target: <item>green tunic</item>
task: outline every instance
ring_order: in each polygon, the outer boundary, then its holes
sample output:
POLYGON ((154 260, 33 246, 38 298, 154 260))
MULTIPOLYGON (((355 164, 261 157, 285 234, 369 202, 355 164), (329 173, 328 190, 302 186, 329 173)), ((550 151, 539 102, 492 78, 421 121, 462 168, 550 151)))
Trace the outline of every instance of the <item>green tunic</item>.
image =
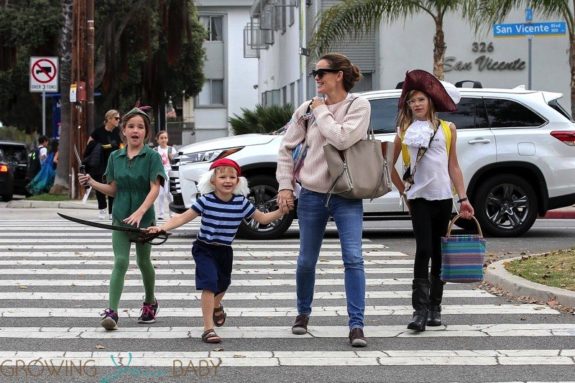
MULTIPOLYGON (((110 156, 105 174, 106 183, 116 182, 117 188, 112 211, 113 221, 120 223, 141 206, 150 191, 150 183, 156 180, 160 176, 162 186, 167 178, 166 176, 159 153, 154 150, 145 144, 138 154, 130 160, 127 155, 127 147, 114 151, 110 156)), ((154 206, 153 203, 143 216, 140 223, 140 227, 147 227, 154 224, 155 218, 154 206)))

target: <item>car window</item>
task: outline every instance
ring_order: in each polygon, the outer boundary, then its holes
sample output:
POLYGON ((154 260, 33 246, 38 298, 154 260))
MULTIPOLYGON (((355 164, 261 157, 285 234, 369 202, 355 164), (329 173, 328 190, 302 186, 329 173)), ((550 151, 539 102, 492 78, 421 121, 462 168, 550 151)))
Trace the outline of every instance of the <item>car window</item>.
POLYGON ((563 107, 558 101, 557 99, 553 100, 548 103, 549 106, 561 114, 565 117, 570 121, 572 122, 574 121, 572 117, 570 115, 563 107))
POLYGON ((25 148, 11 145, 4 145, 0 150, 1 156, 3 161, 17 163, 27 163, 27 157, 25 148))
POLYGON ((370 128, 373 128, 375 134, 388 133, 396 133, 396 121, 398 109, 398 98, 385 98, 383 99, 375 99, 369 100, 371 104, 371 113, 370 128))
POLYGON ((439 118, 454 123, 457 129, 487 128, 489 126, 485 109, 481 98, 462 98, 457 105, 457 110, 454 112, 444 112, 438 113, 439 118))
POLYGON ((544 119, 528 108, 514 101, 502 99, 494 99, 484 98, 485 105, 489 117, 490 127, 495 128, 520 127, 534 127, 541 126, 545 121, 544 119))

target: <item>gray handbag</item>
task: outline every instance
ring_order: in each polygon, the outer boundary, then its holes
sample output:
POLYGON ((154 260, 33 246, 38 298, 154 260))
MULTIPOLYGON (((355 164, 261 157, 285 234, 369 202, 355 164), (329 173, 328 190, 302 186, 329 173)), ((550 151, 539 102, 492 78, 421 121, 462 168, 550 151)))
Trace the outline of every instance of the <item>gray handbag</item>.
POLYGON ((328 193, 351 199, 373 199, 381 196, 391 191, 391 180, 389 168, 391 150, 389 150, 387 142, 383 143, 375 139, 373 128, 371 128, 367 139, 359 141, 347 149, 340 151, 330 144, 326 144, 323 148, 329 171, 330 177, 332 183, 328 193))

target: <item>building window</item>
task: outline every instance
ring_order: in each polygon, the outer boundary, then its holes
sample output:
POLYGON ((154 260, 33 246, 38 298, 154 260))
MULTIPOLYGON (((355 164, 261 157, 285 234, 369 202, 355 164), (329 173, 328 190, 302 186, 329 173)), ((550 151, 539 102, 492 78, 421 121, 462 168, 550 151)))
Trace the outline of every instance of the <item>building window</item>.
POLYGON ((223 80, 211 79, 207 79, 204 83, 203 87, 201 91, 197 97, 197 106, 220 106, 224 105, 224 95, 223 80))
POLYGON ((223 16, 199 16, 200 21, 206 30, 207 32, 207 36, 206 41, 223 41, 223 16))
POLYGON ((282 98, 281 102, 283 106, 284 105, 288 103, 287 92, 287 86, 283 86, 281 90, 282 94, 282 98))
POLYGON ((295 101, 296 103, 295 96, 295 82, 292 82, 290 85, 290 104, 293 106, 291 107, 295 107, 295 101))
POLYGON ((289 26, 291 26, 294 24, 295 20, 295 16, 296 6, 294 5, 289 7, 289 26))

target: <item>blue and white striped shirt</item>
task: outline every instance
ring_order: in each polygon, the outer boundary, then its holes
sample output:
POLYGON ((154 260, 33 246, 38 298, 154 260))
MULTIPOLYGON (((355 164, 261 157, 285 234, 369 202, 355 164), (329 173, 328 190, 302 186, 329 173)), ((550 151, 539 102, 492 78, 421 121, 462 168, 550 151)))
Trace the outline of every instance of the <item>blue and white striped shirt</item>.
POLYGON ((199 233, 197 238, 205 243, 225 245, 230 246, 237 232, 239 226, 244 218, 249 218, 255 213, 256 209, 252 203, 243 195, 234 195, 230 201, 222 201, 213 192, 203 195, 194 202, 191 208, 201 216, 201 224, 199 233))

